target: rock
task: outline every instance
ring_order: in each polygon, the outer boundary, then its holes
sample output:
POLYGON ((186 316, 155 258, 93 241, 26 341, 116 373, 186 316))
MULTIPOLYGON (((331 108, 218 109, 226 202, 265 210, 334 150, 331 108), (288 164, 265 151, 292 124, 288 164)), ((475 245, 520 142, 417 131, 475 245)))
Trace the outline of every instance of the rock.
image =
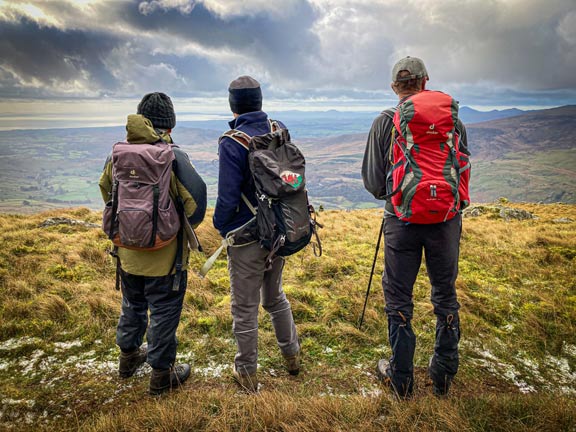
POLYGON ((535 216, 531 213, 525 210, 506 207, 502 207, 499 212, 500 217, 508 221, 512 219, 519 220, 528 220, 535 219, 535 216))
POLYGON ((508 221, 511 220, 527 220, 538 219, 533 214, 525 210, 502 206, 502 205, 487 206, 479 205, 467 208, 463 212, 463 217, 478 217, 483 215, 487 215, 491 218, 501 218, 508 221))
POLYGON ((555 223, 570 223, 575 222, 572 219, 565 217, 561 218, 558 218, 553 220, 552 222, 555 223))
POLYGON ((463 211, 463 217, 478 217, 484 215, 491 215, 498 216, 501 206, 490 206, 478 205, 469 207, 463 211))
POLYGON ((480 207, 474 206, 476 207, 471 207, 464 210, 463 212, 463 216, 466 217, 477 217, 481 216, 484 212, 482 207, 480 207))
POLYGON ((60 225, 77 226, 82 226, 88 228, 98 228, 101 226, 98 224, 91 223, 84 221, 61 217, 56 217, 54 218, 48 218, 38 226, 44 228, 52 226, 60 225))

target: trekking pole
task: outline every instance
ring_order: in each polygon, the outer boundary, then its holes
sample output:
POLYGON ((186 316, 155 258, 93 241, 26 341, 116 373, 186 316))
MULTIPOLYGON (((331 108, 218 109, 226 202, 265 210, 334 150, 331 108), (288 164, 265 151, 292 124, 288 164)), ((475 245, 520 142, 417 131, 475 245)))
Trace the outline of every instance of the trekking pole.
POLYGON ((382 221, 379 234, 375 252, 374 258, 370 275, 367 289, 363 309, 358 328, 360 331, 362 326, 366 309, 368 299, 370 291, 371 284, 375 268, 377 258, 382 237, 383 233, 384 225, 384 217, 382 221))

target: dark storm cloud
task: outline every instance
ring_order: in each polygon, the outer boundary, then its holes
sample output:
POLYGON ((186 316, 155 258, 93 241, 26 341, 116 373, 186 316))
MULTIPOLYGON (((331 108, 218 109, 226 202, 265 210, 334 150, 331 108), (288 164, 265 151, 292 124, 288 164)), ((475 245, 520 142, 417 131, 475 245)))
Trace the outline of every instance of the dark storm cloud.
POLYGON ((5 76, 12 75, 11 84, 16 86, 25 82, 34 82, 42 86, 39 91, 46 94, 53 92, 57 94, 61 90, 72 85, 70 83, 81 78, 88 80, 93 84, 95 90, 100 89, 104 91, 115 87, 115 80, 106 67, 102 59, 118 42, 116 38, 107 34, 84 31, 72 30, 62 31, 52 27, 42 27, 26 18, 18 22, 4 22, 0 27, 0 66, 4 71, 5 76))
MULTIPOLYGON (((304 79, 312 74, 313 60, 319 53, 318 37, 310 30, 317 16, 307 1, 301 1, 290 14, 280 17, 275 17, 262 13, 252 15, 234 16, 223 18, 210 11, 202 4, 197 4, 186 14, 177 9, 169 9, 153 8, 151 13, 143 14, 140 9, 131 4, 124 4, 120 14, 135 31, 149 31, 177 36, 181 43, 192 42, 210 50, 228 50, 235 54, 240 54, 246 67, 262 66, 271 76, 277 78, 304 79)), ((165 47, 168 51, 175 47, 165 47)))
POLYGON ((255 10, 246 15, 222 16, 197 3, 195 7, 164 8, 156 6, 143 9, 141 2, 118 2, 94 3, 86 10, 66 1, 36 2, 46 16, 56 18, 51 22, 40 24, 14 12, 10 21, 3 21, 0 7, 0 54, 5 72, 0 77, 3 96, 23 95, 36 92, 38 96, 65 94, 74 96, 103 94, 125 96, 142 93, 157 83, 175 95, 189 95, 225 89, 229 81, 240 73, 253 73, 265 84, 269 81, 280 87, 287 81, 304 84, 309 77, 315 75, 314 66, 319 49, 317 36, 310 31, 316 17, 311 6, 306 1, 291 2, 290 13, 272 15, 255 10))

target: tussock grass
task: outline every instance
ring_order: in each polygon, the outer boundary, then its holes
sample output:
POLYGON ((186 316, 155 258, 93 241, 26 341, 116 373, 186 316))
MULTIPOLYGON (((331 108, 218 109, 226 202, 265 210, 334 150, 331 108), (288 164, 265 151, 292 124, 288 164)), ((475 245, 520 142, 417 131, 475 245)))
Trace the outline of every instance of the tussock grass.
POLYGON ((280 392, 263 392, 257 396, 240 396, 230 391, 212 391, 200 395, 189 392, 166 402, 146 401, 130 409, 125 408, 114 416, 100 416, 85 430, 93 432, 116 431, 164 430, 243 431, 280 431, 293 432, 316 431, 430 431, 538 431, 570 430, 574 425, 573 411, 576 407, 573 401, 563 400, 558 404, 549 396, 480 396, 451 400, 441 400, 428 396, 420 400, 401 403, 386 397, 381 397, 374 400, 361 397, 337 398, 330 397, 310 398, 295 398, 280 392), (238 409, 240 403, 243 409, 238 409))
MULTIPOLYGON (((356 328, 362 308, 382 212, 378 210, 322 211, 324 256, 316 259, 309 248, 287 260, 283 286, 292 304, 303 350, 303 373, 294 379, 284 371, 269 317, 262 311, 260 319, 259 370, 262 392, 254 397, 239 393, 229 375, 235 348, 231 327, 229 283, 224 255, 219 259, 206 279, 201 279, 193 272, 203 264, 205 255, 193 254, 179 332, 179 360, 191 363, 193 375, 181 391, 157 400, 146 395, 149 369, 126 381, 115 376, 118 351, 113 342, 122 297, 114 288, 114 264, 107 254, 108 241, 100 229, 61 225, 43 228, 39 225, 48 217, 65 217, 99 224, 100 214, 85 209, 55 210, 31 216, 0 215, 0 383, 0 428, 108 431, 158 430, 319 431, 421 430, 426 431, 520 431, 575 430, 576 355, 576 223, 558 223, 553 220, 563 217, 576 220, 576 205, 507 204, 536 214, 537 220, 505 221, 490 214, 464 220, 458 287, 462 324, 461 367, 449 399, 434 399, 425 370, 433 348, 435 319, 429 300, 430 289, 424 264, 416 280, 414 329, 418 339, 416 358, 416 398, 400 404, 373 377, 376 360, 390 355, 380 282, 382 255, 378 261, 362 332, 356 328)), ((205 253, 210 254, 221 244, 217 232, 210 226, 211 213, 198 231, 205 253)))

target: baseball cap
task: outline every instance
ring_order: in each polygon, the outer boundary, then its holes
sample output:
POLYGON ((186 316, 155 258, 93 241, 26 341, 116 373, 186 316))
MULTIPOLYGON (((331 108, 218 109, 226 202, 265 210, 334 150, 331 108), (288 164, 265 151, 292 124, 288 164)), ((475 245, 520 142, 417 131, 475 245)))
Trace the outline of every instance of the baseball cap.
POLYGON ((407 56, 398 61, 394 66, 392 70, 392 79, 394 82, 399 81, 407 81, 413 79, 425 78, 429 79, 429 76, 423 61, 419 58, 407 56), (411 74, 405 77, 399 78, 398 75, 401 71, 407 71, 411 74))

